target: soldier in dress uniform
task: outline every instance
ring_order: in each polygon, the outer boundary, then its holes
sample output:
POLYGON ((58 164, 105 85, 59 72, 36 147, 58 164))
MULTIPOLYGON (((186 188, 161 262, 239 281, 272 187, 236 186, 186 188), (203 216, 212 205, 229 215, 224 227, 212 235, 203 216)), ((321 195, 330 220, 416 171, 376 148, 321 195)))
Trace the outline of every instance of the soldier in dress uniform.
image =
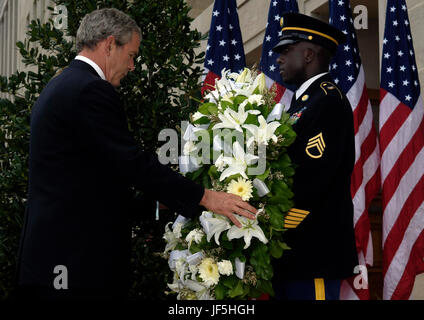
POLYGON ((291 249, 284 252, 283 257, 275 262, 273 283, 276 299, 305 300, 339 299, 341 280, 354 275, 354 269, 358 264, 353 221, 353 207, 350 189, 351 174, 354 166, 355 156, 353 113, 347 98, 332 80, 328 72, 331 59, 339 45, 346 40, 342 32, 326 23, 305 15, 290 12, 283 15, 280 22, 282 32, 278 44, 272 49, 279 54, 277 61, 280 67, 280 72, 285 83, 294 85, 298 88, 294 95, 288 111, 294 121, 293 127, 298 136, 288 151, 292 161, 297 167, 293 181, 294 201, 295 205, 285 217, 286 241, 291 249))

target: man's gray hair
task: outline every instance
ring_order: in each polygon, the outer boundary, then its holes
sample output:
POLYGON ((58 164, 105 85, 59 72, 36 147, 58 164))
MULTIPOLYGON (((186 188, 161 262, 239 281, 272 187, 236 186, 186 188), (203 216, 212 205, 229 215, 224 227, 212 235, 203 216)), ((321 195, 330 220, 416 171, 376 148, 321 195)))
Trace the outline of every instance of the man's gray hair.
POLYGON ((76 35, 76 40, 77 52, 81 52, 85 48, 94 49, 98 43, 110 36, 114 36, 117 45, 121 46, 131 41, 132 34, 135 32, 141 37, 141 31, 140 29, 134 20, 124 13, 114 8, 107 8, 96 10, 88 14, 83 18, 76 35))

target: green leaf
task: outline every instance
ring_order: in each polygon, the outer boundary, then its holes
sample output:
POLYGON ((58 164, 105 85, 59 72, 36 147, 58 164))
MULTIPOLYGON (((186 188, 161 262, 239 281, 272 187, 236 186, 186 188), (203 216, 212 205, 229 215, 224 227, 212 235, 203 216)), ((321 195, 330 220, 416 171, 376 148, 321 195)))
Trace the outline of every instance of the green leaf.
POLYGON ((225 278, 220 281, 225 287, 229 288, 233 288, 236 284, 239 279, 235 276, 234 275, 225 278))
POLYGON ((228 101, 221 100, 220 103, 223 112, 229 107, 234 110, 237 110, 235 106, 231 103, 228 101))
POLYGON ((196 180, 203 172, 205 169, 206 168, 202 167, 192 173, 192 178, 191 178, 192 180, 196 180))
POLYGON ((215 105, 210 105, 208 108, 209 113, 212 115, 217 115, 218 113, 218 107, 215 105))
POLYGON ((249 114, 247 118, 246 119, 245 124, 250 124, 259 125, 259 121, 258 120, 257 115, 249 114))
POLYGON ((210 107, 215 106, 215 107, 217 106, 213 103, 205 103, 201 105, 198 110, 199 112, 205 115, 210 115, 209 108, 210 107))
POLYGON ((251 254, 250 261, 251 265, 253 266, 256 273, 258 277, 267 280, 271 280, 273 275, 273 271, 272 267, 270 263, 270 257, 268 253, 268 247, 261 242, 257 242, 254 246, 251 254))
POLYGON ((235 286, 232 287, 228 292, 230 298, 234 298, 243 294, 243 285, 241 281, 242 280, 238 280, 235 286))
POLYGON ((226 296, 228 289, 224 284, 223 284, 222 279, 215 288, 214 291, 216 300, 223 300, 226 296))
POLYGON ((272 196, 268 201, 269 204, 272 205, 277 205, 283 203, 285 203, 287 200, 287 198, 288 197, 280 195, 282 196, 272 196))
POLYGON ((269 294, 270 296, 274 296, 275 294, 274 289, 273 291, 272 283, 271 281, 263 280, 259 280, 257 284, 257 288, 260 292, 269 294))
POLYGON ((270 172, 271 169, 267 166, 268 167, 266 171, 261 175, 256 176, 256 178, 261 179, 259 180, 265 181, 268 176, 269 176, 270 172))
POLYGON ((278 240, 278 245, 284 250, 290 250, 292 249, 288 246, 287 245, 285 242, 282 242, 278 240))
POLYGON ((266 212, 269 214, 270 218, 270 222, 272 227, 276 229, 282 229, 284 225, 284 216, 283 214, 278 207, 279 206, 269 205, 265 207, 266 212))
POLYGON ((279 241, 272 240, 270 246, 270 252, 273 257, 278 259, 279 257, 280 259, 283 253, 283 248, 280 246, 279 241))
POLYGON ((201 125, 210 123, 210 121, 208 117, 202 117, 198 119, 194 121, 193 120, 193 124, 197 124, 201 125))
POLYGON ((234 105, 239 105, 247 99, 247 97, 245 96, 239 95, 235 97, 234 100, 234 105))

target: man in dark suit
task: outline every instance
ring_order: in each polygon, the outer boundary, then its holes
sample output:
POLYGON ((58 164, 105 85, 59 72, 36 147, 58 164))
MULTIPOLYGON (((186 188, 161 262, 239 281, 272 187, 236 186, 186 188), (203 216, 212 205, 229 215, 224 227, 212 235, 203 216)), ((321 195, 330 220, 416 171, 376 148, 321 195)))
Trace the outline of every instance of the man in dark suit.
POLYGON ((77 47, 79 54, 63 72, 49 82, 42 92, 32 110, 29 169, 29 195, 21 241, 18 268, 19 297, 24 298, 68 299, 125 298, 128 284, 130 244, 129 214, 131 199, 131 188, 135 187, 184 216, 194 217, 202 211, 202 207, 228 217, 240 227, 233 213, 253 218, 257 210, 237 196, 205 189, 158 162, 157 156, 141 151, 130 133, 122 104, 115 89, 128 72, 134 70, 134 59, 138 52, 141 38, 140 29, 132 19, 116 9, 101 9, 86 15, 82 21, 77 34, 77 47))
POLYGON ((350 179, 355 159, 353 116, 351 107, 346 97, 333 81, 328 73, 331 58, 335 53, 338 45, 344 41, 344 34, 337 29, 323 22, 305 15, 294 13, 286 13, 281 20, 282 35, 278 44, 272 49, 280 54, 277 60, 283 80, 287 83, 296 85, 297 89, 292 100, 289 112, 294 122, 293 128, 297 134, 297 138, 288 151, 291 160, 297 166, 293 181, 294 201, 295 205, 285 217, 285 239, 291 250, 285 251, 282 258, 274 263, 274 287, 277 299, 305 299, 310 300, 339 299, 340 283, 342 279, 352 276, 355 268, 358 264, 355 242, 353 222, 353 207, 350 189, 350 179))

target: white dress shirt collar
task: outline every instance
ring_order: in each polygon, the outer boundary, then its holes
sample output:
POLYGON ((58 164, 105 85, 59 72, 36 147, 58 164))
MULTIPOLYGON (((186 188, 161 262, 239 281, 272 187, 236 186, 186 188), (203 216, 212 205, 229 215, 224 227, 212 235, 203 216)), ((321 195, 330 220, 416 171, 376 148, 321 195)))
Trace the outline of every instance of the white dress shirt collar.
POLYGON ((104 80, 106 80, 104 73, 102 70, 95 62, 88 58, 84 56, 80 55, 79 55, 75 57, 75 60, 80 60, 87 63, 88 64, 93 67, 100 77, 104 80))
POLYGON ((314 76, 303 83, 296 92, 296 100, 300 98, 302 95, 309 87, 313 82, 324 75, 328 73, 329 72, 325 72, 314 76))

